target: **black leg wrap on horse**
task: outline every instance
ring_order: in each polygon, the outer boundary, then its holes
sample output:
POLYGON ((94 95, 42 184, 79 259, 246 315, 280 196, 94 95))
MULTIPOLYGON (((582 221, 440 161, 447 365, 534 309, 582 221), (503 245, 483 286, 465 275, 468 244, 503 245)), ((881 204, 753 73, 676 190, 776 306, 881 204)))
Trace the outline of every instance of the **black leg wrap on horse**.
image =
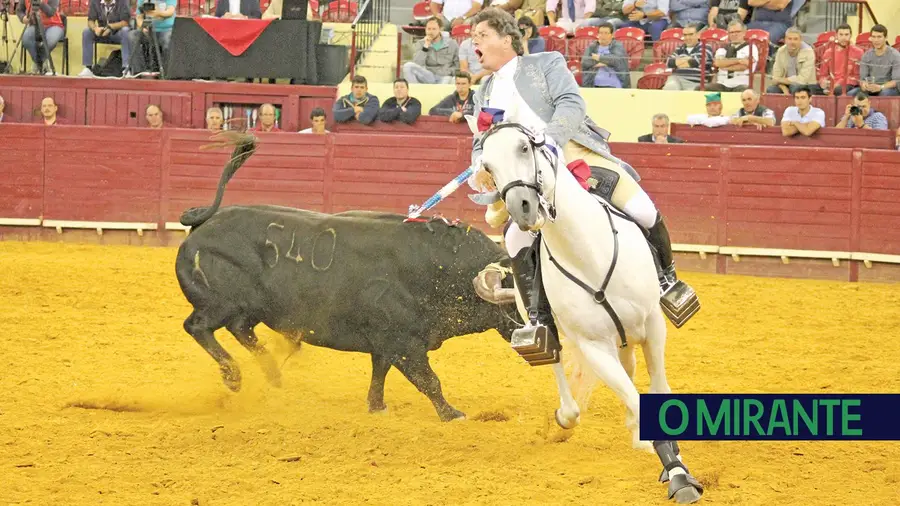
POLYGON ((525 248, 512 258, 512 267, 517 289, 527 310, 529 322, 526 327, 513 332, 511 342, 513 348, 532 366, 559 363, 561 346, 549 303, 542 283, 540 265, 540 237, 531 247, 525 248))
POLYGON ((688 469, 678 458, 679 449, 675 441, 658 440, 653 442, 654 448, 664 468, 660 481, 664 483, 668 480, 668 498, 672 499, 680 490, 691 487, 698 498, 703 492, 703 486, 690 474, 688 469), (680 468, 685 472, 669 476, 668 472, 676 468, 680 468))
POLYGON ((660 303, 665 314, 678 329, 700 310, 700 303, 694 290, 688 285, 677 278, 669 233, 664 218, 658 213, 657 222, 648 230, 648 238, 654 254, 661 291, 661 298, 660 303))

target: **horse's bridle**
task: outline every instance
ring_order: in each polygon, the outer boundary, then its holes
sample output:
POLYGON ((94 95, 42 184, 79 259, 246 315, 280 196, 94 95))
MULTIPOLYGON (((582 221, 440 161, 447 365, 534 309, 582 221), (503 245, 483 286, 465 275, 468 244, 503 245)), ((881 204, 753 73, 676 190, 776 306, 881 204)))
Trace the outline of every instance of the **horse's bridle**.
POLYGON ((484 134, 481 139, 482 146, 490 135, 504 128, 514 128, 526 136, 532 149, 532 154, 534 170, 534 182, 526 181, 519 179, 507 183, 500 191, 500 198, 505 202, 507 192, 513 188, 522 187, 534 190, 537 194, 542 208, 546 211, 548 219, 552 221, 556 218, 555 197, 555 190, 553 198, 554 203, 548 202, 543 191, 543 178, 539 167, 536 153, 541 153, 550 164, 555 177, 557 173, 558 157, 553 147, 547 145, 543 137, 538 138, 536 134, 519 123, 511 122, 493 124, 484 134))

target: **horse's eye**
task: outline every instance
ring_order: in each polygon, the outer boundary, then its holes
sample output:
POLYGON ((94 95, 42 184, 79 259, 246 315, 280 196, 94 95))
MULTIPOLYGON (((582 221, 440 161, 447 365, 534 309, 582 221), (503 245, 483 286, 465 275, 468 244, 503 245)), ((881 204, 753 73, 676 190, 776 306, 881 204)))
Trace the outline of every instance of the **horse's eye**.
POLYGON ((528 146, 527 144, 523 144, 521 148, 521 152, 524 154, 528 152, 528 146))

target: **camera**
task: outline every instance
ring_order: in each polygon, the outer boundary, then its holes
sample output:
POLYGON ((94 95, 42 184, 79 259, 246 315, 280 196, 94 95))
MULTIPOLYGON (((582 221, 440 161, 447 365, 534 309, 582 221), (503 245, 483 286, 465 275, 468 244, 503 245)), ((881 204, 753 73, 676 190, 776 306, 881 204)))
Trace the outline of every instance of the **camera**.
POLYGON ((147 12, 156 10, 155 3, 153 2, 148 1, 143 3, 140 6, 140 11, 142 14, 147 12))
POLYGON ((860 107, 854 105, 850 107, 850 114, 851 116, 860 115, 862 114, 860 107))

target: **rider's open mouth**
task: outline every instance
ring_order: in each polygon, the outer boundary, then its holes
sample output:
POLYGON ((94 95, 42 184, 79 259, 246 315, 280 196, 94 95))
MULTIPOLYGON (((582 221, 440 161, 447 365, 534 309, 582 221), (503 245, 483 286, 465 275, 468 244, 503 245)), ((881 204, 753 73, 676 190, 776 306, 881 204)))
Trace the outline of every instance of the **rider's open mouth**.
POLYGON ((482 59, 482 52, 478 49, 476 48, 474 51, 479 61, 480 63, 482 59))

